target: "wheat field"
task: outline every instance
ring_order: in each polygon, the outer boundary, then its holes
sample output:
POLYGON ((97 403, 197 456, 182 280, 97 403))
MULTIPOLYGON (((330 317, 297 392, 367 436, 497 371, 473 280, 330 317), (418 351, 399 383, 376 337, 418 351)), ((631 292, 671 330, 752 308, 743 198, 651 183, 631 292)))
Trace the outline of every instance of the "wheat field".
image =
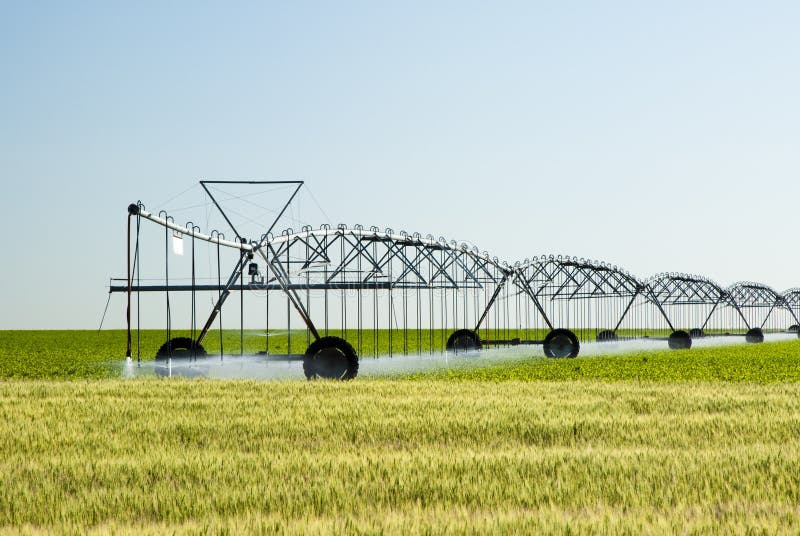
POLYGON ((275 382, 137 379, 92 381, 0 381, 0 531, 28 532, 205 533, 486 533, 554 532, 559 533, 757 533, 800 532, 800 384, 604 382, 600 381, 528 382, 359 380, 355 382, 275 382))

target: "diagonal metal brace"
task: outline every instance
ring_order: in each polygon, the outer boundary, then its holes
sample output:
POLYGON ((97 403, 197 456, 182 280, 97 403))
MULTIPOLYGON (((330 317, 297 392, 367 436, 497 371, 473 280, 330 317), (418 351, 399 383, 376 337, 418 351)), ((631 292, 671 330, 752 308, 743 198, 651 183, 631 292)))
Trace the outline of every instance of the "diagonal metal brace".
POLYGON ((305 324, 316 340, 320 340, 320 336, 315 326, 295 289, 290 287, 290 277, 288 273, 280 262, 279 258, 272 245, 268 243, 266 246, 272 254, 272 260, 269 259, 260 246, 255 250, 271 268, 277 282, 290 301, 292 305, 301 317, 305 324))

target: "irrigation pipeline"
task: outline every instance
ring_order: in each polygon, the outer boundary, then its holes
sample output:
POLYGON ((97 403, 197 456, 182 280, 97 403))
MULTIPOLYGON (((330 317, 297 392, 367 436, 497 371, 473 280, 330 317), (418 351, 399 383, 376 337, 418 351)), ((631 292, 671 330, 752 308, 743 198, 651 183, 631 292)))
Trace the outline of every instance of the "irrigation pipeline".
POLYGON ((177 233, 208 242, 235 249, 249 251, 254 248, 250 244, 225 240, 223 235, 213 230, 210 236, 199 232, 197 227, 189 228, 176 225, 172 219, 154 215, 146 211, 141 203, 137 204, 131 204, 128 209, 130 215, 135 215, 153 222, 177 233))
MULTIPOLYGON (((375 227, 349 226, 289 229, 273 236, 274 222, 258 240, 246 241, 236 231, 237 241, 229 241, 216 229, 205 235, 193 222, 181 227, 164 212, 154 216, 140 203, 129 205, 127 277, 124 285, 111 283, 110 292, 127 292, 128 358, 132 351, 131 304, 135 296, 138 311, 141 293, 163 293, 166 297, 166 356, 182 350, 204 356, 201 343, 217 321, 222 357, 223 305, 231 293, 240 292, 238 321, 240 353, 244 353, 245 316, 252 314, 245 306, 244 292, 263 298, 265 356, 299 356, 309 362, 309 356, 356 356, 432 353, 438 351, 466 352, 494 346, 540 345, 548 357, 575 357, 584 341, 610 342, 635 339, 662 340, 675 349, 689 348, 700 337, 740 336, 749 342, 763 342, 765 332, 800 332, 800 288, 782 294, 761 283, 741 282, 726 288, 703 276, 666 272, 644 280, 608 263, 567 256, 542 255, 512 265, 464 243, 375 227), (166 240, 163 263, 164 282, 141 284, 140 247, 141 219, 163 226, 166 240), (189 284, 170 281, 169 231, 191 238, 191 271, 189 284), (190 293, 190 341, 179 349, 172 338, 170 293, 190 293), (216 257, 216 270, 201 281, 195 260, 196 243, 206 242, 216 257), (214 303, 201 330, 195 329, 199 293, 213 296, 214 303), (297 318, 304 326, 302 353, 296 354, 297 318), (273 342, 269 334, 287 333, 285 343, 273 342), (132 239, 136 253, 131 260, 132 239), (132 236, 132 217, 137 222, 132 236)), ((352 362, 341 374, 354 375, 352 362)))

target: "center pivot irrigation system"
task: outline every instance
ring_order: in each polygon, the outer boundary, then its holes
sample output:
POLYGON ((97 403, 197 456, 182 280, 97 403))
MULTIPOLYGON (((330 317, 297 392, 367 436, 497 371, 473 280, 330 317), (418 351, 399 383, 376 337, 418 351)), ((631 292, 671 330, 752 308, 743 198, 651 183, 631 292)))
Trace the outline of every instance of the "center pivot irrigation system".
MULTIPOLYGON (((489 346, 541 345, 546 356, 554 358, 577 357, 581 341, 611 342, 634 339, 665 340, 672 349, 689 349, 694 338, 717 336, 743 336, 747 342, 763 342, 765 332, 800 332, 800 289, 792 289, 781 295, 765 285, 743 281, 725 289, 705 277, 665 272, 644 281, 610 264, 565 256, 544 255, 511 265, 471 246, 428 235, 353 225, 289 228, 272 233, 304 184, 300 181, 200 181, 200 185, 225 222, 229 237, 217 230, 204 233, 192 221, 180 226, 165 210, 153 215, 140 201, 128 207, 127 278, 111 280, 110 291, 127 294, 127 358, 132 359, 132 331, 139 333, 141 293, 163 293, 166 306, 166 340, 156 354, 157 372, 170 375, 173 363, 208 356, 203 344, 212 331, 218 331, 220 360, 224 358, 222 310, 232 293, 239 293, 240 354, 244 352, 245 292, 260 298, 266 344, 257 354, 267 360, 301 360, 307 378, 353 379, 358 373, 359 356, 476 351, 489 346), (224 209, 225 187, 289 187, 289 198, 258 238, 243 237, 232 220, 237 216, 224 209), (142 279, 142 242, 146 234, 142 222, 153 222, 163 229, 154 236, 163 243, 159 282, 142 279), (191 243, 191 277, 178 278, 170 264, 170 242, 185 236, 191 243), (172 314, 176 295, 190 295, 189 337, 172 337, 172 314), (204 245, 212 272, 201 278, 196 257, 204 245), (198 322, 199 296, 205 295, 211 305, 204 322, 198 322), (286 337, 279 348, 270 348, 270 336, 279 333, 286 337), (131 324, 135 301, 136 327, 131 324)), ((137 342, 137 362, 142 361, 137 342)))

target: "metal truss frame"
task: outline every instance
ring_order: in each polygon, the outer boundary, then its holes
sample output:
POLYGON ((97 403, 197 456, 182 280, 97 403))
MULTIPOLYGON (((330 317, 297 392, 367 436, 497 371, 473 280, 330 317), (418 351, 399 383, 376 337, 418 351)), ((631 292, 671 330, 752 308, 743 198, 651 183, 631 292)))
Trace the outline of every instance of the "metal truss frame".
POLYGON ((746 327, 750 328, 749 324, 732 295, 712 280, 703 276, 671 272, 658 274, 649 279, 646 283, 652 298, 663 307, 674 305, 680 306, 709 305, 711 309, 700 327, 701 330, 705 329, 712 316, 720 305, 732 307, 744 322, 746 327))
MULTIPOLYGON (((320 334, 309 312, 309 291, 453 291, 454 299, 459 291, 473 291, 476 334, 502 295, 511 292, 529 301, 551 331, 557 328, 555 319, 547 311, 559 311, 557 304, 600 303, 604 300, 615 300, 608 325, 615 334, 625 320, 639 314, 633 306, 637 299, 654 306, 671 330, 676 330, 665 306, 710 306, 700 329, 705 329, 718 307, 732 307, 747 327, 751 327, 743 308, 768 308, 762 329, 775 309, 786 308, 800 326, 800 288, 790 289, 783 295, 760 283, 739 282, 726 289, 704 276, 663 272, 643 282, 617 266, 575 257, 548 254, 511 265, 473 247, 429 235, 354 225, 303 227, 297 232, 290 228, 273 235, 273 230, 303 186, 303 181, 203 181, 199 183, 237 237, 227 241, 217 230, 205 235, 193 224, 179 227, 163 210, 156 217, 140 203, 129 206, 128 275, 125 285, 110 286, 111 292, 127 292, 129 355, 131 294, 150 291, 218 291, 218 297, 197 339, 198 345, 209 331, 231 291, 280 290, 317 341, 320 334), (193 272, 191 285, 169 285, 169 265, 165 285, 135 285, 130 258, 131 220, 136 217, 136 252, 138 248, 139 219, 151 220, 169 230, 220 246, 237 250, 237 259, 227 279, 219 279, 218 285, 196 284, 193 272), (216 184, 289 185, 294 187, 287 201, 259 238, 251 241, 243 237, 210 187, 216 184), (243 274, 246 267, 258 275, 245 284, 243 274), (259 273, 255 257, 264 262, 264 274, 259 273)), ((511 341, 484 341, 491 343, 507 343, 511 341)))
POLYGON ((795 312, 789 304, 785 296, 780 294, 770 287, 760 283, 748 281, 743 281, 732 284, 727 290, 739 308, 765 308, 769 310, 759 328, 763 328, 766 324, 771 314, 777 309, 783 308, 787 310, 795 321, 795 322, 800 323, 795 312))
POLYGON ((597 300, 605 298, 620 298, 628 300, 612 331, 616 332, 630 311, 637 297, 644 297, 654 304, 672 329, 672 324, 658 301, 652 299, 649 288, 630 273, 614 265, 575 257, 550 255, 534 258, 515 265, 512 284, 530 299, 550 329, 554 328, 553 322, 545 312, 541 302, 563 300, 569 301, 584 300, 597 300))

